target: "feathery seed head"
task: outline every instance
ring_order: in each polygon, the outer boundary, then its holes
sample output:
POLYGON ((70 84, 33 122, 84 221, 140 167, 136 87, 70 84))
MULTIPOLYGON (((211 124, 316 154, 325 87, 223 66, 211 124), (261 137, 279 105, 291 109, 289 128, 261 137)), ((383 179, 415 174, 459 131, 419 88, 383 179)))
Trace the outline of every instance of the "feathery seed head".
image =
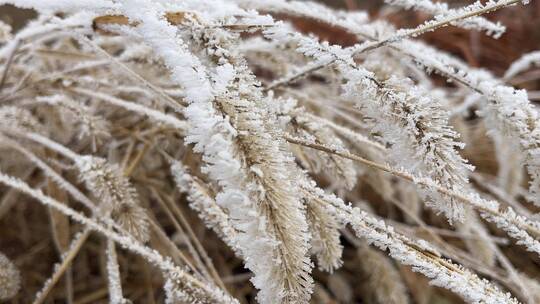
POLYGON ((8 300, 16 295, 20 288, 20 280, 21 280, 19 271, 16 267, 4 254, 0 252, 0 300, 8 300))
POLYGON ((2 106, 0 109, 0 127, 10 130, 19 131, 33 132, 44 131, 40 123, 31 112, 23 108, 12 106, 2 106))
POLYGON ((136 238, 144 242, 149 239, 149 226, 147 212, 141 207, 136 190, 126 177, 122 173, 120 168, 116 165, 111 165, 104 159, 98 157, 88 156, 82 156, 77 161, 77 165, 80 169, 80 179, 85 182, 87 188, 94 192, 96 197, 106 206, 114 220, 118 222, 126 231, 130 233, 136 238))

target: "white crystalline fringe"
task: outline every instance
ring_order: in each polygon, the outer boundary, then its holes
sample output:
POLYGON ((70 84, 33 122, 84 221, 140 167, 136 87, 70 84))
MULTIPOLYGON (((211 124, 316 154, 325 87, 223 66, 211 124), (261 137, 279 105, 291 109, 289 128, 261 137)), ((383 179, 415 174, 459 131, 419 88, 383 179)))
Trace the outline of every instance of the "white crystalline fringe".
POLYGON ((535 52, 528 53, 524 55, 514 62, 512 64, 505 73, 504 76, 505 79, 509 79, 522 72, 530 68, 535 66, 540 68, 540 51, 533 51, 535 52))
POLYGON ((540 128, 537 111, 529 101, 526 90, 518 90, 502 83, 486 71, 469 68, 464 63, 457 59, 417 41, 409 41, 397 44, 402 51, 414 58, 417 63, 429 71, 434 71, 442 75, 465 85, 483 96, 484 100, 479 112, 484 116, 488 131, 488 135, 493 132, 507 138, 510 142, 519 141, 520 150, 523 155, 525 166, 531 178, 530 185, 530 190, 535 196, 535 203, 540 204, 540 128))
POLYGON ((172 173, 179 191, 186 193, 188 196, 189 203, 191 208, 198 212, 199 216, 204 221, 208 228, 212 229, 230 248, 234 250, 237 255, 241 256, 240 249, 236 243, 236 240, 238 232, 232 226, 228 215, 216 202, 202 187, 195 178, 188 173, 183 165, 177 161, 172 161, 171 170, 172 173))
MULTIPOLYGON (((320 43, 313 39, 291 32, 284 27, 276 28, 265 31, 267 37, 283 42, 293 40, 298 43, 297 51, 321 61, 328 61, 336 60, 336 65, 347 81, 343 87, 344 91, 344 96, 355 101, 361 111, 365 112, 367 116, 373 118, 377 124, 375 130, 382 133, 384 139, 391 143, 390 156, 398 165, 406 168, 410 171, 418 171, 422 174, 427 175, 438 181, 444 186, 458 191, 468 183, 467 172, 473 168, 455 150, 464 146, 457 141, 458 134, 448 125, 448 117, 441 105, 424 90, 405 79, 400 79, 393 77, 383 82, 377 81, 373 73, 361 67, 356 67, 352 58, 347 51, 337 46, 331 46, 326 43, 320 43)), ((464 213, 461 203, 441 197, 438 193, 429 192, 425 194, 433 201, 430 205, 447 216, 450 221, 463 219, 464 213)))
POLYGON ((266 1, 234 0, 238 4, 243 7, 251 9, 256 9, 261 11, 279 13, 286 12, 290 14, 323 20, 329 24, 342 27, 349 27, 354 28, 366 23, 369 21, 369 17, 367 13, 363 11, 334 11, 325 6, 315 2, 305 1, 270 0, 266 1))
POLYGON ((422 251, 416 250, 408 244, 411 240, 396 234, 392 227, 388 226, 382 221, 377 220, 365 212, 347 205, 339 198, 325 193, 314 185, 305 185, 313 194, 327 202, 327 211, 337 216, 345 223, 350 224, 358 237, 364 238, 371 244, 382 250, 388 250, 391 257, 403 264, 412 266, 413 271, 421 273, 430 279, 430 284, 451 290, 458 294, 470 303, 489 303, 506 304, 511 303, 515 304, 520 303, 508 293, 503 293, 488 281, 480 278, 464 268, 454 264, 450 261, 444 259, 445 266, 422 252, 437 252, 428 247, 423 249, 422 243, 415 243, 422 251))
MULTIPOLYGON (((280 288, 284 291, 279 294, 283 303, 308 303, 313 283, 310 273, 312 265, 307 254, 309 238, 308 226, 305 216, 305 212, 296 188, 295 164, 284 141, 274 126, 276 122, 268 109, 271 107, 256 88, 257 84, 254 76, 249 70, 243 59, 232 55, 228 60, 236 64, 236 76, 238 88, 221 95, 218 99, 224 112, 234 121, 234 125, 238 132, 239 150, 241 150, 249 170, 247 174, 248 187, 252 192, 251 196, 260 207, 262 218, 266 219, 267 231, 279 244, 275 249, 274 257, 279 263, 272 269, 270 281, 278 288, 269 291, 262 289, 258 296, 259 301, 267 304, 276 300, 275 295, 280 288)), ((229 209, 230 214, 240 212, 230 204, 229 209)))
MULTIPOLYGON (((405 37, 414 37, 427 31, 432 31, 440 25, 443 24, 455 24, 467 20, 480 14, 492 11, 521 2, 517 0, 490 0, 484 3, 477 1, 467 6, 452 10, 448 10, 434 16, 432 20, 427 21, 413 29, 399 29, 390 39, 390 41, 398 41, 405 37)), ((493 33, 496 38, 501 35, 496 32, 487 31, 489 33, 493 33)), ((523 3, 526 4, 525 0, 523 3)))
MULTIPOLYGON (((393 77, 381 83, 383 88, 379 88, 365 76, 365 72, 350 71, 345 74, 349 81, 344 86, 345 96, 355 99, 359 108, 369 117, 373 118, 376 124, 374 131, 379 132, 383 135, 384 140, 390 143, 389 156, 394 163, 405 168, 407 171, 429 176, 445 187, 460 192, 468 182, 467 173, 472 169, 458 153, 457 149, 463 148, 463 144, 457 141, 458 135, 448 124, 448 117, 440 104, 426 90, 414 85, 407 80, 393 77), (375 95, 367 96, 366 92, 377 91, 375 95)), ((442 197, 437 193, 428 191, 424 194, 429 198, 428 204, 436 210, 445 214, 451 220, 462 220, 464 215, 462 204, 449 198, 442 197)))
MULTIPOLYGON (((449 8, 447 3, 441 2, 433 2, 430 0, 385 0, 385 2, 389 4, 403 7, 406 9, 413 9, 425 12, 434 15, 450 15, 455 13, 455 10, 449 8)), ((484 30, 489 35, 493 36, 494 38, 498 38, 505 32, 506 28, 498 22, 496 23, 490 21, 485 18, 476 16, 478 17, 472 17, 465 20, 456 22, 455 25, 466 29, 473 29, 484 30)))
MULTIPOLYGON (((290 267, 289 262, 282 261, 289 253, 293 258, 292 262, 303 265, 307 248, 300 247, 308 238, 285 246, 296 246, 306 252, 297 254, 294 247, 281 248, 276 236, 280 235, 301 238, 303 234, 297 234, 284 230, 292 228, 306 231, 308 226, 302 227, 301 215, 295 215, 301 210, 292 210, 285 206, 258 206, 252 194, 265 189, 250 181, 244 173, 244 164, 237 157, 238 152, 233 141, 238 134, 229 121, 214 109, 212 103, 214 95, 222 92, 227 82, 222 79, 232 79, 231 67, 222 63, 223 68, 216 70, 216 77, 202 65, 198 58, 188 51, 188 47, 176 34, 176 29, 159 18, 160 13, 146 1, 137 1, 136 5, 130 3, 122 7, 122 11, 129 17, 142 22, 136 29, 140 36, 162 57, 172 74, 172 78, 184 87, 186 99, 190 102, 184 113, 190 124, 190 129, 185 141, 195 144, 194 151, 202 153, 206 164, 204 171, 221 186, 222 190, 216 197, 217 204, 227 209, 236 229, 242 232, 238 234, 237 242, 242 251, 247 267, 254 272, 255 276, 252 281, 257 288, 261 290, 257 298, 263 303, 270 303, 279 299, 300 296, 298 300, 306 301, 309 296, 309 277, 304 274, 310 269, 308 264, 290 274, 281 267, 290 267), (294 226, 286 227, 267 227, 274 224, 267 216, 273 217, 273 208, 282 212, 293 211, 289 215, 294 226), (213 87, 207 79, 220 79, 213 87), (300 275, 300 281, 295 283, 296 277, 300 275), (267 261, 275 261, 275 264, 267 261)), ((285 176, 274 176, 275 181, 280 181, 285 176)), ((275 197, 278 201, 284 198, 279 194, 275 197)), ((273 194, 262 192, 262 197, 273 194)), ((252 123, 257 120, 248 121, 245 123, 252 123)))
MULTIPOLYGON (((444 55, 440 55, 426 46, 421 48, 418 42, 409 41, 397 44, 413 57, 423 59, 419 63, 440 71, 444 71, 446 75, 450 75, 467 83, 471 87, 475 88, 496 102, 488 104, 493 113, 500 113, 502 109, 496 106, 504 100, 514 100, 506 103, 507 115, 495 117, 496 129, 505 134, 519 138, 527 157, 527 168, 532 177, 531 190, 536 193, 540 182, 538 166, 539 166, 538 155, 539 133, 535 125, 533 132, 528 132, 525 122, 536 124, 536 112, 531 107, 523 91, 517 91, 512 88, 501 86, 483 73, 478 72, 472 73, 460 72, 452 66, 456 65, 463 66, 457 61, 444 55), (441 63, 441 59, 447 59, 442 61, 453 63, 447 67, 441 63), (516 101, 515 96, 521 96, 516 101), (430 51, 429 56, 426 51, 430 51), (525 109, 524 113, 521 109, 525 109)), ((321 61, 328 61, 337 58, 345 62, 339 66, 343 66, 345 71, 353 71, 358 75, 354 76, 364 88, 362 92, 368 99, 374 97, 377 89, 373 82, 373 75, 365 70, 352 70, 348 65, 351 61, 338 49, 322 44, 317 44, 313 41, 306 41, 307 38, 298 38, 298 35, 288 33, 283 31, 276 33, 271 33, 271 36, 283 39, 295 37, 297 41, 302 42, 304 46, 299 49, 309 56, 313 56, 321 61), (321 54, 322 50, 327 52, 321 54)), ((458 208, 442 209, 452 218, 461 218, 460 206, 452 204, 458 208)), ((460 192, 459 184, 449 188, 460 192)), ((460 159, 459 155, 453 153, 455 159, 460 159)), ((444 179, 439 181, 444 184, 444 179)), ((518 236, 521 234, 513 234, 518 236)))
MULTIPOLYGON (((517 240, 517 244, 525 246, 527 250, 535 253, 540 254, 540 242, 532 236, 540 236, 540 224, 516 213, 511 207, 507 207, 504 211, 500 206, 498 202, 482 199, 478 194, 468 191, 458 193, 466 200, 477 210, 484 219, 495 224, 513 238, 517 240)), ((413 180, 420 188, 433 189, 441 186, 437 182, 429 178, 413 176, 413 180)))
POLYGON ((317 263, 320 270, 329 272, 331 273, 343 264, 342 256, 343 252, 343 247, 340 242, 340 232, 339 230, 342 226, 339 220, 334 217, 334 215, 326 213, 326 209, 322 203, 316 199, 306 198, 307 202, 307 214, 308 222, 310 226, 310 230, 312 234, 311 251, 317 258, 317 263))

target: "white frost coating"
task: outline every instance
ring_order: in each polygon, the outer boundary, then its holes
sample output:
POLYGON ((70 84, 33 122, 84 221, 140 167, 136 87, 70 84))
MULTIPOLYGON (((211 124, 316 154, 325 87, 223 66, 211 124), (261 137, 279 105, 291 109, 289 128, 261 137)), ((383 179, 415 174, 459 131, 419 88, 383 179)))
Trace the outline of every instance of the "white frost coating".
POLYGON ((65 205, 46 195, 42 191, 34 189, 20 179, 10 176, 0 172, 0 182, 34 198, 44 205, 49 206, 91 229, 96 231, 113 240, 124 248, 133 252, 141 256, 151 263, 158 267, 163 273, 164 277, 175 284, 169 287, 176 288, 172 291, 166 289, 166 293, 173 292, 179 292, 176 287, 187 293, 199 295, 212 300, 210 303, 236 304, 239 303, 236 299, 232 298, 216 287, 211 285, 206 285, 199 281, 177 266, 168 258, 163 257, 157 251, 145 246, 134 238, 128 235, 122 235, 110 229, 105 227, 93 219, 89 218, 65 205))
POLYGON ((504 7, 518 3, 518 0, 490 0, 485 3, 479 1, 464 7, 444 12, 434 16, 432 20, 430 20, 419 26, 413 29, 404 29, 398 30, 395 34, 391 36, 390 41, 397 41, 404 37, 410 36, 414 37, 427 31, 432 31, 440 25, 445 24, 454 24, 463 20, 472 17, 504 7))
POLYGON ((73 196, 77 200, 90 210, 96 210, 93 212, 100 212, 95 203, 90 200, 90 199, 74 186, 38 157, 33 153, 27 149, 15 142, 6 138, 0 137, 0 142, 5 143, 23 154, 33 163, 45 173, 45 174, 59 185, 61 189, 65 190, 73 196))
MULTIPOLYGON (((84 239, 84 232, 78 232, 73 238, 70 243, 68 248, 61 256, 61 261, 55 264, 53 268, 53 273, 58 273, 62 264, 64 263, 69 256, 67 253, 75 251, 77 247, 81 245, 81 243, 84 239)), ((52 288, 51 284, 55 283, 51 276, 44 284, 41 290, 36 293, 35 299, 41 299, 44 294, 49 292, 52 288)))
POLYGON ((6 45, 0 51, 0 56, 5 57, 15 48, 20 41, 29 40, 54 31, 67 28, 82 27, 80 26, 90 27, 92 20, 97 14, 93 12, 82 11, 71 15, 64 19, 60 19, 46 14, 39 16, 36 20, 30 21, 28 25, 16 33, 12 39, 8 41, 6 45), (47 20, 51 19, 51 22, 44 24, 47 20))
MULTIPOLYGON (((462 8, 457 9, 448 14, 441 14, 434 16, 434 18, 414 28, 406 29, 401 29, 394 32, 388 31, 382 35, 381 40, 376 40, 372 34, 368 34, 369 40, 350 47, 343 53, 353 57, 368 52, 386 45, 390 45, 401 41, 410 37, 415 37, 423 34, 462 20, 506 7, 521 2, 517 0, 501 0, 499 1, 491 0, 483 4, 478 2, 462 8)), ((283 80, 277 81, 277 83, 286 83, 329 65, 342 58, 337 57, 327 56, 323 59, 319 59, 299 71, 293 75, 290 75, 283 80)), ((357 24, 354 25, 355 30, 347 30, 357 35, 363 32, 357 24)), ((287 6, 285 10, 287 12, 288 10, 295 11, 287 6)), ((317 14, 311 14, 317 19, 317 14)), ((275 84, 269 87, 271 88, 275 87, 275 84)))
MULTIPOLYGON (((517 244, 522 245, 529 251, 534 252, 540 255, 540 242, 531 235, 540 236, 540 223, 528 219, 518 214, 510 207, 503 210, 500 206, 498 202, 481 198, 478 194, 468 191, 458 193, 473 206, 480 214, 486 220, 495 224, 513 238, 517 240, 517 244)), ((429 178, 412 176, 414 181, 419 187, 428 189, 434 189, 440 186, 437 182, 429 178)))
POLYGON ((11 4, 21 8, 32 8, 42 12, 48 12, 53 13, 57 11, 68 12, 92 11, 103 11, 114 9, 116 5, 115 5, 114 1, 106 0, 78 0, 76 1, 72 0, 0 0, 0 5, 7 4, 11 4))
POLYGON ((110 95, 86 89, 80 88, 74 88, 73 91, 85 95, 98 99, 116 106, 121 107, 129 111, 133 111, 142 115, 145 115, 156 121, 169 125, 181 131, 185 131, 188 127, 187 122, 180 120, 173 116, 151 108, 132 102, 128 102, 110 95))
MULTIPOLYGON (((252 281, 259 290, 258 299, 263 303, 272 303, 283 298, 308 297, 311 284, 308 275, 310 267, 303 259, 307 259, 307 246, 301 247, 309 239, 301 234, 307 232, 307 223, 302 222, 301 210, 292 210, 289 206, 257 201, 268 199, 265 190, 266 184, 261 184, 248 179, 249 175, 244 173, 244 165, 237 157, 238 152, 233 140, 239 135, 227 118, 217 112, 212 103, 215 96, 224 93, 227 86, 227 80, 232 80, 235 73, 230 67, 220 59, 220 68, 210 71, 202 65, 199 59, 190 53, 187 46, 177 34, 176 28, 168 24, 161 16, 165 10, 147 1, 125 2, 120 11, 130 18, 141 23, 134 30, 160 55, 172 73, 172 79, 185 88, 185 97, 189 104, 185 109, 184 114, 190 124, 189 132, 186 137, 187 143, 195 143, 194 150, 201 153, 206 164, 203 170, 222 187, 216 198, 216 203, 228 210, 234 226, 239 232, 236 240, 245 259, 246 266, 256 274, 252 281), (281 243, 277 239, 280 232, 290 228, 301 229, 299 234, 288 232, 292 239, 299 239, 288 246, 288 252, 280 249, 281 243), (280 224, 272 223, 274 208, 293 212, 287 215, 294 226, 279 227, 280 224), (285 262, 288 253, 294 260, 285 262), (294 246, 299 248, 304 252, 296 252, 294 246), (211 84, 209 79, 218 80, 211 84), (276 265, 267 261, 277 261, 276 265), (300 286, 290 286, 291 282, 300 286)), ((255 114, 250 117, 241 117, 244 123, 249 125, 245 136, 252 132, 262 132, 256 121, 262 117, 255 114)), ((230 105, 240 108, 257 106, 240 100, 230 105)), ((279 181, 283 180, 280 169, 269 168, 279 175, 269 177, 279 181)), ((228 50, 219 48, 210 55, 222 56, 226 54, 228 50)), ((289 200, 293 197, 283 197, 281 192, 270 198, 276 200, 289 200)), ((274 145, 266 136, 253 144, 253 149, 265 140, 274 145)), ((240 88, 247 91, 254 90, 245 83, 241 83, 240 88)), ((273 156, 277 165, 280 152, 276 150, 273 156)), ((242 15, 246 15, 241 10, 237 10, 242 15)), ((213 7, 212 11, 220 11, 213 7)))
POLYGON ((435 260, 423 252, 434 253, 431 248, 423 248, 422 246, 425 242, 418 243, 396 233, 392 227, 365 212, 346 204, 336 196, 327 194, 312 184, 304 187, 315 195, 328 203, 327 208, 329 213, 334 214, 344 222, 350 224, 358 237, 364 238, 371 244, 382 250, 388 250, 392 258, 405 265, 410 265, 413 271, 421 273, 430 279, 430 284, 451 290, 470 303, 515 304, 520 303, 508 293, 504 293, 485 279, 481 279, 469 270, 454 264, 450 261, 439 258, 435 260), (414 249, 411 244, 420 247, 422 251, 414 249), (444 266, 439 262, 440 260, 444 261, 444 266))
MULTIPOLYGON (((407 171, 429 176, 445 187, 458 192, 464 190, 468 182, 467 174, 473 169, 458 153, 457 149, 463 148, 463 144, 458 141, 458 134, 448 125, 448 117, 442 106, 431 94, 424 89, 414 85, 407 79, 400 79, 393 76, 380 84, 379 89, 373 82, 368 84, 364 74, 356 75, 350 70, 345 76, 348 81, 345 85, 345 96, 352 98, 367 116, 373 118, 376 123, 374 131, 382 133, 384 138, 390 145, 389 150, 389 158, 399 166, 404 167, 407 171), (367 96, 365 92, 378 90, 375 95, 367 96)), ((462 220, 465 212, 461 203, 449 198, 441 197, 438 193, 427 190, 424 194, 428 200, 426 204, 432 207, 438 212, 444 213, 449 220, 462 220)))
POLYGON ((395 44, 402 52, 413 58, 415 62, 429 72, 434 71, 442 75, 465 85, 485 97, 480 109, 480 114, 484 116, 488 131, 488 136, 492 131, 512 141, 517 140, 524 159, 524 163, 531 178, 530 185, 530 191, 535 195, 535 203, 540 205, 540 125, 537 111, 528 99, 527 92, 523 90, 519 90, 504 84, 486 71, 467 67, 462 61, 428 46, 421 42, 409 40, 395 44))
POLYGON ((368 22, 369 18, 367 13, 362 11, 334 11, 325 6, 315 2, 303 1, 272 0, 262 1, 237 0, 233 1, 243 7, 251 9, 257 9, 263 11, 268 11, 278 13, 286 11, 288 13, 311 18, 323 20, 331 25, 343 27, 350 27, 352 28, 357 27, 368 22))
MULTIPOLYGON (((425 12, 434 15, 450 15, 456 12, 454 10, 449 8, 447 3, 441 2, 434 2, 430 0, 385 0, 385 2, 389 4, 403 7, 406 9, 413 9, 425 12)), ((465 29, 471 29, 484 30, 487 34, 492 36, 495 38, 499 38, 506 30, 505 26, 498 22, 496 23, 490 21, 485 18, 477 16, 478 17, 472 17, 465 20, 459 21, 454 24, 465 29)))
MULTIPOLYGON (((390 157, 394 162, 410 171, 417 172, 431 177, 446 187, 460 192, 468 182, 467 174, 472 168, 456 151, 464 145, 457 140, 458 135, 448 124, 448 117, 442 106, 426 90, 412 84, 410 80, 393 77, 383 82, 376 80, 373 73, 361 67, 357 67, 347 50, 324 42, 320 43, 315 40, 290 31, 284 27, 275 27, 264 32, 267 37, 282 42, 293 40, 298 44, 297 51, 318 61, 335 62, 346 81, 343 87, 343 96, 355 101, 360 111, 375 121, 376 125, 374 131, 382 133, 384 138, 392 145, 389 149, 390 157)), ((445 214, 450 221, 464 219, 464 210, 461 203, 441 197, 438 193, 429 191, 424 194, 429 198, 428 204, 438 211, 445 214)))
POLYGON ((123 296, 121 281, 120 271, 117 259, 115 244, 112 240, 108 240, 106 252, 107 256, 107 260, 106 267, 107 265, 108 282, 109 298, 111 304, 129 304, 130 302, 126 299, 123 296))
POLYGON ((142 36, 154 49, 163 59, 171 72, 173 79, 180 82, 184 87, 187 99, 191 102, 208 102, 212 100, 213 95, 211 86, 207 79, 206 71, 198 59, 187 50, 187 45, 180 40, 177 36, 175 27, 169 24, 160 16, 165 12, 157 10, 150 2, 140 0, 124 2, 120 10, 133 20, 144 21, 134 30, 142 36))
POLYGON ((511 64, 511 65, 505 73, 504 76, 505 79, 509 79, 522 72, 533 67, 540 67, 540 51, 533 51, 535 52, 528 53, 524 55, 520 58, 511 64))
POLYGON ((173 174, 178 190, 187 194, 191 208, 198 212, 200 218, 205 222, 206 226, 214 231, 230 248, 234 250, 236 254, 240 257, 241 253, 236 241, 238 232, 233 228, 229 217, 209 194, 200 186, 197 180, 186 171, 186 168, 178 161, 171 161, 171 173, 173 174))
POLYGON ((129 181, 127 177, 123 175, 122 171, 118 165, 108 163, 105 159, 88 155, 80 155, 60 144, 43 136, 36 133, 25 133, 23 136, 59 153, 73 161, 80 172, 80 178, 85 184, 87 188, 93 191, 103 202, 103 210, 109 211, 117 223, 136 238, 142 241, 147 241, 149 238, 149 229, 148 216, 145 210, 140 205, 136 190, 129 181))

